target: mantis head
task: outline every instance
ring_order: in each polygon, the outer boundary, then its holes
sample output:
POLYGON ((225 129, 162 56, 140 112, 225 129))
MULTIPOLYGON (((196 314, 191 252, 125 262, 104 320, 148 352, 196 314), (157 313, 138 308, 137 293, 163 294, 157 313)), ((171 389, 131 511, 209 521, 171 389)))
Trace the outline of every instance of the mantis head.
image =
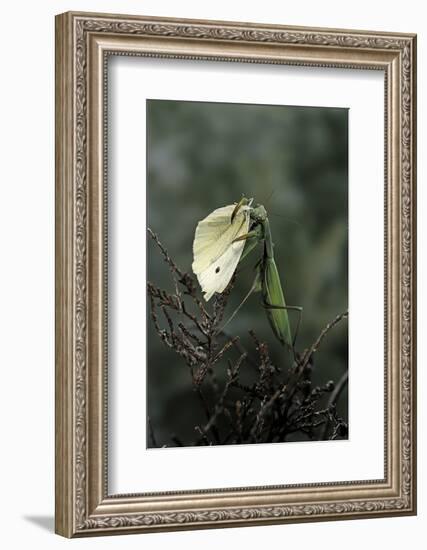
POLYGON ((263 223, 267 218, 267 213, 263 205, 256 204, 255 206, 252 206, 253 198, 249 199, 243 196, 240 201, 236 205, 231 216, 231 222, 233 222, 235 217, 239 211, 243 206, 250 208, 250 216, 253 222, 258 223, 263 223))
POLYGON ((266 210, 263 205, 257 205, 252 208, 250 213, 251 219, 255 222, 259 223, 263 223, 267 218, 267 214, 266 210))

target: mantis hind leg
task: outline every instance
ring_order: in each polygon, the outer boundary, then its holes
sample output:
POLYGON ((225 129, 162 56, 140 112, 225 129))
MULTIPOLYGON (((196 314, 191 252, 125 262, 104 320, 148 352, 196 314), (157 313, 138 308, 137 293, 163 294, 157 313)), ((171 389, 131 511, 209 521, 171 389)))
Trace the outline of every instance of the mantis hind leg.
POLYGON ((263 304, 264 308, 269 309, 274 309, 296 311, 298 312, 298 318, 294 336, 292 344, 293 349, 295 350, 296 341, 300 326, 301 325, 303 309, 301 306, 282 306, 271 304, 264 302, 263 304))
POLYGON ((257 272, 252 285, 248 292, 241 302, 234 311, 224 324, 222 325, 218 331, 218 333, 222 332, 224 329, 232 320, 236 315, 241 308, 251 295, 251 294, 260 290, 260 280, 259 273, 257 272))

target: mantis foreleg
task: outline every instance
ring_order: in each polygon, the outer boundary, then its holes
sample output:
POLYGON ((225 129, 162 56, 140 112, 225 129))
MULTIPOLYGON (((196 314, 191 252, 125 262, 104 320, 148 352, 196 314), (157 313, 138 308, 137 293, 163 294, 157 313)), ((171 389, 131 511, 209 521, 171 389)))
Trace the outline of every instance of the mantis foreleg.
POLYGON ((250 200, 243 196, 242 197, 238 203, 236 205, 231 215, 231 223, 233 223, 235 217, 239 211, 241 207, 245 205, 249 205, 252 203, 252 199, 250 199, 250 200))
POLYGON ((237 242, 254 238, 259 238, 259 234, 258 231, 254 230, 252 230, 247 233, 240 236, 236 238, 232 241, 233 243, 237 242))
POLYGON ((252 251, 259 243, 262 239, 262 235, 260 225, 255 228, 248 233, 237 238, 233 242, 244 240, 246 241, 244 250, 240 259, 240 263, 247 255, 249 255, 252 251))

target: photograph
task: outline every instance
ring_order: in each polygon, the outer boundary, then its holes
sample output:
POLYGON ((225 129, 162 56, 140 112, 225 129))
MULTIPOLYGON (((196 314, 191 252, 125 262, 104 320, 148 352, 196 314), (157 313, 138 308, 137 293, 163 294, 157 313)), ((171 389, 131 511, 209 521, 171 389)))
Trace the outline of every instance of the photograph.
POLYGON ((348 402, 348 108, 223 103, 148 99, 146 103, 147 161, 147 333, 140 336, 147 339, 147 448, 154 448, 345 440, 349 437, 348 402))

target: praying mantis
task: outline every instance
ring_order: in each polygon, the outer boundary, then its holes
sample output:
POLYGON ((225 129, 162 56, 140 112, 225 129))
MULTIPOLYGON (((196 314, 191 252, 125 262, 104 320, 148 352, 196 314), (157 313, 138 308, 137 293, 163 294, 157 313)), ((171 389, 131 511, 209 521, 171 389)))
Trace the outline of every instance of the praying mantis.
POLYGON ((274 256, 274 247, 267 212, 263 205, 253 204, 253 200, 243 196, 239 202, 216 210, 199 223, 196 230, 193 248, 194 255, 193 270, 197 276, 207 301, 216 292, 222 292, 227 286, 240 262, 260 244, 263 246, 261 256, 255 267, 256 273, 253 285, 243 300, 222 328, 229 323, 253 292, 261 291, 263 305, 272 331, 282 345, 294 350, 295 340, 301 320, 302 308, 298 306, 288 306, 285 301, 278 270, 274 256), (298 321, 294 338, 293 338, 288 314, 288 310, 298 311, 298 321))

